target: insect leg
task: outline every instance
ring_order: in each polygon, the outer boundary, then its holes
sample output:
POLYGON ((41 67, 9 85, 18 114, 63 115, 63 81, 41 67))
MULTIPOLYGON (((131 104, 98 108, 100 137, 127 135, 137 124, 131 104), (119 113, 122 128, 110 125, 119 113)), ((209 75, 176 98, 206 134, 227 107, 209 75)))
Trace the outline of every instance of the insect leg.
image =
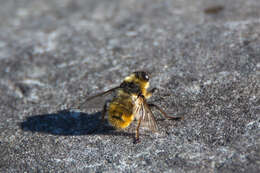
POLYGON ((136 143, 140 142, 139 137, 139 130, 141 122, 141 118, 142 119, 141 117, 138 121, 138 124, 136 130, 136 134, 134 143, 136 143))
POLYGON ((101 122, 95 127, 97 128, 94 128, 93 132, 94 132, 102 128, 105 120, 105 116, 107 111, 107 106, 108 102, 107 100, 103 107, 103 109, 101 113, 101 122))
POLYGON ((148 92, 153 93, 159 90, 158 88, 154 88, 152 89, 148 92))
POLYGON ((147 99, 151 97, 154 92, 158 90, 157 88, 153 88, 153 89, 149 91, 145 94, 145 98, 147 99))
POLYGON ((105 121, 105 116, 107 112, 107 109, 108 105, 111 101, 112 100, 107 100, 104 105, 103 108, 102 112, 101 115, 102 113, 101 121, 101 125, 103 125, 105 121))
POLYGON ((143 118, 139 118, 136 130, 136 135, 134 140, 134 144, 138 143, 139 141, 140 143, 139 136, 139 128, 141 123, 141 119, 143 118))
POLYGON ((107 110, 107 102, 106 102, 103 107, 102 114, 101 125, 105 124, 104 123, 105 117, 107 110))
POLYGON ((179 120, 184 118, 180 117, 175 117, 167 115, 160 107, 152 103, 147 104, 151 107, 155 107, 156 109, 160 111, 165 118, 170 119, 179 120))

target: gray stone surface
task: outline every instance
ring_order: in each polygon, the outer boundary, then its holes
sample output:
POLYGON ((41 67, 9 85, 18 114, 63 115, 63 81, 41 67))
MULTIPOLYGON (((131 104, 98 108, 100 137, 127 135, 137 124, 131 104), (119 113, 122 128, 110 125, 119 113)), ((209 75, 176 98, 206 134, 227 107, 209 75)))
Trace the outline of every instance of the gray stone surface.
POLYGON ((0 156, 0 172, 115 172, 260 172, 260 0, 195 0, 97 0, 1 0, 0 11, 0 156), (68 109, 72 106, 79 105, 87 96, 113 87, 119 84, 125 76, 134 71, 144 69, 152 72, 151 86, 159 89, 150 100, 163 107, 168 114, 185 116, 183 121, 162 120, 156 111, 160 133, 142 132, 141 143, 133 145, 133 125, 124 131, 113 130, 106 123, 105 128, 94 132, 92 130, 99 123, 100 115, 99 108, 84 107, 80 110, 68 109))

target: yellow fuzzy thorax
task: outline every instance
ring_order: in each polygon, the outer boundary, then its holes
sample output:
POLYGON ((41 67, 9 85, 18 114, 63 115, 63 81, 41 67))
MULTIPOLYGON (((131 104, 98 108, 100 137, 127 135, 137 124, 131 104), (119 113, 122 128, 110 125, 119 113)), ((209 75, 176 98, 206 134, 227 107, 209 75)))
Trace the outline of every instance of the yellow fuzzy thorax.
POLYGON ((139 79, 134 75, 136 74, 131 74, 131 75, 125 78, 124 81, 125 82, 132 82, 139 85, 141 91, 143 95, 147 98, 148 98, 152 95, 151 94, 147 92, 147 90, 149 87, 149 82, 147 81, 143 81, 139 79))

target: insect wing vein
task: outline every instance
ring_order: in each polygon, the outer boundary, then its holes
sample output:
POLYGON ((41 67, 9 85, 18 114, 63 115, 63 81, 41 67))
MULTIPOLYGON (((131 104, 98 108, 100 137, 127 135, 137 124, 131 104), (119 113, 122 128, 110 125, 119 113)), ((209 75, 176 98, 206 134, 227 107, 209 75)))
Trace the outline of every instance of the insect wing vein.
POLYGON ((142 103, 144 104, 144 118, 143 116, 144 122, 147 122, 148 123, 148 127, 153 131, 157 131, 158 129, 158 128, 154 115, 150 109, 146 102, 142 103))
POLYGON ((158 129, 156 121, 152 112, 144 99, 140 100, 139 99, 141 98, 138 98, 135 104, 134 112, 135 116, 137 119, 141 118, 141 126, 145 127, 147 126, 150 130, 155 131, 158 129))

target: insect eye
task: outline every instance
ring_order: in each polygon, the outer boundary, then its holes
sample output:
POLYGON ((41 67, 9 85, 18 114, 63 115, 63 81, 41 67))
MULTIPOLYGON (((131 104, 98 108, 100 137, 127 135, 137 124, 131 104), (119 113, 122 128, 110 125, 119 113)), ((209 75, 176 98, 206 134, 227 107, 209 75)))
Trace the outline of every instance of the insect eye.
POLYGON ((138 79, 146 81, 149 81, 149 76, 146 72, 142 71, 137 71, 139 72, 135 72, 135 75, 138 79))
POLYGON ((146 73, 145 78, 147 80, 149 80, 149 77, 146 73))
POLYGON ((148 81, 149 79, 149 77, 147 73, 146 72, 142 72, 142 76, 141 74, 143 80, 148 81))

